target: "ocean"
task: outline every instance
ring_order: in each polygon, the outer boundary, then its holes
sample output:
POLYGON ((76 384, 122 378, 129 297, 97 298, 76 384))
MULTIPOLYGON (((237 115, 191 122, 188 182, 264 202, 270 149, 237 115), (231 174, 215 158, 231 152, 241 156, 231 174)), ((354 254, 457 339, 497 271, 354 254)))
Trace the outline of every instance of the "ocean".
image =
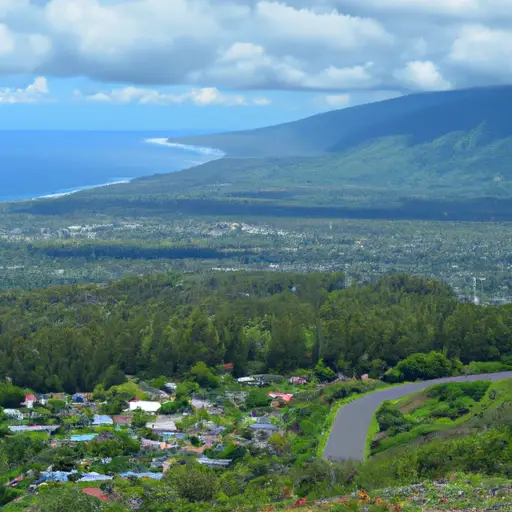
POLYGON ((66 194, 85 189, 120 182, 125 182, 137 177, 179 171, 221 157, 223 152, 212 149, 187 146, 166 144, 166 137, 175 137, 193 135, 189 132, 79 131, 0 131, 0 201, 8 201, 66 194))

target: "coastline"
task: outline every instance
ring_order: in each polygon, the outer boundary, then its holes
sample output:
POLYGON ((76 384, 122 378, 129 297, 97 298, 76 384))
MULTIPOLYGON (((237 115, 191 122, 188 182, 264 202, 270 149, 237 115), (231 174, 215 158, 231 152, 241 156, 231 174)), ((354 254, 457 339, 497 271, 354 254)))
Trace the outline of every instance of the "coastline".
POLYGON ((70 195, 81 191, 88 190, 96 188, 100 188, 113 185, 130 183, 134 178, 127 178, 96 185, 91 185, 77 188, 77 189, 49 194, 32 198, 29 200, 49 199, 53 199, 70 195))
MULTIPOLYGON (((168 138, 161 138, 155 138, 139 139, 139 143, 157 145, 177 150, 177 153, 182 152, 188 152, 189 160, 184 153, 180 168, 168 172, 177 172, 225 157, 226 153, 218 149, 207 147, 189 145, 169 142, 168 138), (192 157, 196 154, 196 158, 192 157)), ((72 188, 58 190, 52 193, 29 197, 8 197, 0 200, 1 203, 10 202, 16 202, 33 201, 43 199, 56 199, 74 194, 82 191, 105 187, 111 185, 126 184, 138 178, 139 176, 131 177, 119 177, 113 178, 106 182, 92 185, 80 186, 72 188)))
POLYGON ((190 151, 201 154, 207 156, 215 156, 221 158, 227 154, 221 150, 215 148, 182 144, 169 142, 168 138, 152 138, 150 139, 146 139, 145 142, 155 144, 161 145, 174 148, 179 149, 190 151))

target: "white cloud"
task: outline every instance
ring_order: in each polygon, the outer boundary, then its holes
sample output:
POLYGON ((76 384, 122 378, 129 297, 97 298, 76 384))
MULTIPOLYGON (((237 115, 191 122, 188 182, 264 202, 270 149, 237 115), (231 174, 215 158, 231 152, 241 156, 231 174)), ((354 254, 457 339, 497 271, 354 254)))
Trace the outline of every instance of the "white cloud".
POLYGON ((274 38, 284 39, 288 43, 295 41, 302 45, 305 41, 320 43, 325 47, 334 47, 338 49, 354 49, 371 43, 390 44, 394 39, 376 20, 343 14, 335 10, 328 12, 317 12, 310 8, 295 8, 292 3, 264 1, 257 2, 256 11, 256 20, 261 23, 263 30, 268 30, 274 38))
POLYGON ((437 66, 432 61, 412 61, 407 63, 405 67, 394 72, 394 77, 406 86, 419 91, 426 91, 447 90, 453 87, 451 83, 444 79, 437 66))
POLYGON ((512 46, 512 30, 492 29, 482 25, 465 26, 460 32, 457 38, 452 45, 449 57, 453 62, 464 67, 477 72, 507 79, 512 78, 512 62, 511 58, 512 46))
POLYGON ((330 106, 334 107, 347 106, 350 104, 351 100, 351 96, 348 94, 341 94, 339 95, 326 95, 324 99, 326 103, 330 106))
POLYGON ((47 81, 45 77, 37 77, 32 83, 25 88, 0 88, 0 103, 6 103, 10 104, 21 103, 35 103, 49 99, 49 90, 47 81))
MULTIPOLYGON (((355 91, 426 90, 504 82, 512 76, 508 54, 512 44, 512 0, 144 0, 0 0, 0 75, 30 74, 51 77, 84 77, 97 82, 131 85, 146 92, 143 97, 146 102, 173 102, 150 92, 161 86, 184 85, 200 90, 272 90, 276 89, 325 91, 333 95, 351 94, 355 91)), ((97 94, 97 101, 109 99, 112 92, 97 94)), ((230 94, 230 101, 237 103, 243 95, 230 94)), ((184 100, 201 104, 202 95, 184 100)), ((138 93, 124 91, 136 95, 135 101, 143 101, 138 93)), ((220 101, 206 97, 205 101, 220 101)))
POLYGON ((214 105, 229 106, 267 106, 271 104, 270 100, 264 97, 250 98, 240 94, 229 94, 221 92, 216 87, 192 89, 184 93, 172 93, 162 92, 152 89, 133 87, 125 87, 89 94, 85 94, 77 89, 74 94, 77 99, 100 103, 109 103, 130 104, 135 103, 149 105, 172 105, 190 103, 199 106, 210 106, 214 105))

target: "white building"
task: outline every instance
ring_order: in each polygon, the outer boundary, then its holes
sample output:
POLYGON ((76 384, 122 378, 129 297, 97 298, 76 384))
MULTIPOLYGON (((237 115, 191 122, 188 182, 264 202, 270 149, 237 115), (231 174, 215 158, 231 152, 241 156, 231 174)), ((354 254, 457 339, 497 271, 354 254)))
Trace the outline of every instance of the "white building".
POLYGON ((129 410, 133 412, 139 409, 145 412, 151 413, 155 413, 161 408, 161 404, 159 402, 139 400, 129 401, 129 410))

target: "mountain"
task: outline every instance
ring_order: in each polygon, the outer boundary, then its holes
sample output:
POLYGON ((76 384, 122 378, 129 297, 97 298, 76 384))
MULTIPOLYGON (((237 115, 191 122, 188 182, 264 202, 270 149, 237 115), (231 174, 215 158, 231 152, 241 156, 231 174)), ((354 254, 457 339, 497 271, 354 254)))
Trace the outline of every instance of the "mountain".
POLYGON ((173 139, 177 143, 215 147, 227 153, 225 157, 184 171, 138 179, 128 184, 97 189, 49 202, 33 202, 24 208, 32 213, 68 213, 77 209, 139 208, 141 212, 217 215, 294 216, 457 220, 512 220, 512 85, 455 91, 418 94, 321 114, 298 121, 256 130, 173 139))
POLYGON ((169 140, 173 142, 219 148, 232 157, 250 157, 314 155, 343 151, 379 138, 398 136, 406 137, 410 146, 432 141, 454 132, 468 133, 484 124, 487 142, 512 136, 512 86, 503 86, 451 91, 416 94, 393 99, 320 114, 296 121, 260 129, 190 137, 169 140))

